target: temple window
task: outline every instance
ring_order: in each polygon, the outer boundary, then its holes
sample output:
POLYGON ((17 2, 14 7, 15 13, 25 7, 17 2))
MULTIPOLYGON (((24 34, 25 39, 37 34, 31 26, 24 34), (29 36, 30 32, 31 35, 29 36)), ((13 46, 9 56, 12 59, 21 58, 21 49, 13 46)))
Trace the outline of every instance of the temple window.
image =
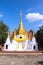
POLYGON ((20 38, 22 38, 21 35, 20 38))
POLYGON ((36 46, 33 46, 33 49, 36 49, 36 46))
POLYGON ((8 45, 6 45, 6 49, 8 49, 8 45))

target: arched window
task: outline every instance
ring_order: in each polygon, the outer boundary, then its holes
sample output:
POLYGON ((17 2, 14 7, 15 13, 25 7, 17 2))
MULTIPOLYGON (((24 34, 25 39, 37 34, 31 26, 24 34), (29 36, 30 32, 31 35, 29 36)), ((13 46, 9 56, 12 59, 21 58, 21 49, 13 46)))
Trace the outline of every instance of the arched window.
POLYGON ((8 49, 8 45, 6 45, 6 49, 8 49))
POLYGON ((33 46, 33 49, 36 49, 36 46, 33 46))
POLYGON ((21 35, 20 38, 22 38, 21 35))

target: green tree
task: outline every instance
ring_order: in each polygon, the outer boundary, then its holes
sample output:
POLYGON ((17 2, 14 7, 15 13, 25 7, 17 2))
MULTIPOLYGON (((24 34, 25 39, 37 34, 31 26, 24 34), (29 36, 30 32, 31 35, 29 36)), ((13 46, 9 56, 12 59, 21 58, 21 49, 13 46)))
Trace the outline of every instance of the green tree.
POLYGON ((43 49, 43 26, 42 26, 40 27, 39 28, 39 29, 36 34, 36 41, 37 39, 39 49, 43 49))
POLYGON ((2 44, 2 46, 5 42, 7 35, 8 29, 9 29, 7 25, 3 23, 5 22, 1 21, 0 22, 0 44, 2 44))

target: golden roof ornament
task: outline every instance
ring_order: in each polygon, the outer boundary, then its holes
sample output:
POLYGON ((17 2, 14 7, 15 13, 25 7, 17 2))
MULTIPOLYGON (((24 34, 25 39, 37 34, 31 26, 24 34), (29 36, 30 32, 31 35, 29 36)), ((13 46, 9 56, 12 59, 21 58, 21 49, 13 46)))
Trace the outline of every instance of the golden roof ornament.
POLYGON ((17 32, 14 32, 13 40, 16 40, 18 42, 22 42, 26 40, 27 38, 28 40, 28 34, 26 30, 24 28, 22 22, 22 12, 20 12, 20 24, 18 30, 15 31, 17 32), (23 38, 18 37, 21 36, 23 38))
POLYGON ((22 23, 22 11, 20 14, 20 24, 18 30, 19 35, 20 34, 24 34, 25 31, 22 23))
POLYGON ((22 12, 20 12, 20 22, 22 22, 22 12))

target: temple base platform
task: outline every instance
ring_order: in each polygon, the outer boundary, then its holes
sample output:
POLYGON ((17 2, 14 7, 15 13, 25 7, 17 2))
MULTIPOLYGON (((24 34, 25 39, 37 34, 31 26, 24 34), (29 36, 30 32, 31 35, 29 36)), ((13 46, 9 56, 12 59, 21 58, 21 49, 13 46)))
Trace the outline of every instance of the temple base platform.
POLYGON ((1 54, 4 55, 43 55, 43 51, 6 51, 2 50, 4 51, 0 51, 0 56, 1 54))

